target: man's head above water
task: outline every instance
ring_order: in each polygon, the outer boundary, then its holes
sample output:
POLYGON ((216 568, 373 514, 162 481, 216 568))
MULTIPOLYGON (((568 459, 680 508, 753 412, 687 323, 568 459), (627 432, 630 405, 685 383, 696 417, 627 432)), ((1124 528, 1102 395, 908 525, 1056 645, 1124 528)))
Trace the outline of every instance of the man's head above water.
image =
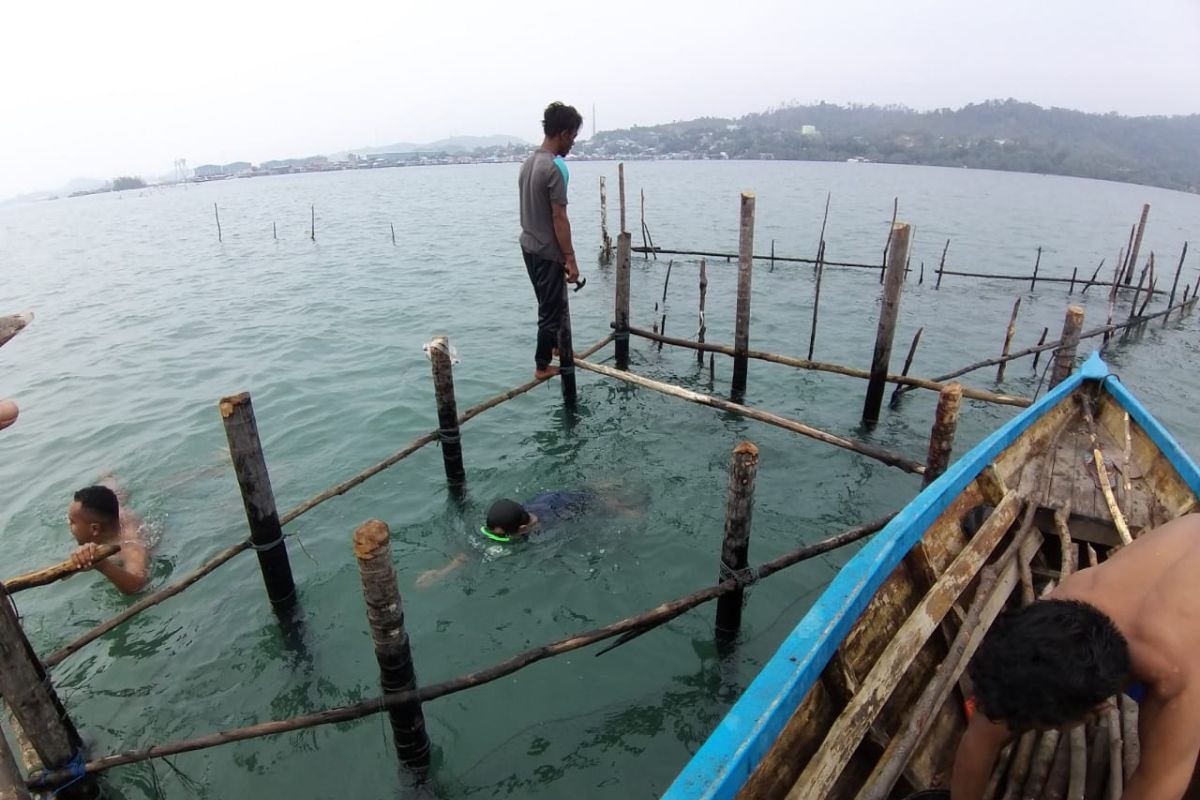
POLYGON ((528 533, 537 523, 537 516, 532 514, 519 503, 510 499, 505 498, 495 501, 489 508, 486 519, 485 530, 496 536, 513 537, 528 533))

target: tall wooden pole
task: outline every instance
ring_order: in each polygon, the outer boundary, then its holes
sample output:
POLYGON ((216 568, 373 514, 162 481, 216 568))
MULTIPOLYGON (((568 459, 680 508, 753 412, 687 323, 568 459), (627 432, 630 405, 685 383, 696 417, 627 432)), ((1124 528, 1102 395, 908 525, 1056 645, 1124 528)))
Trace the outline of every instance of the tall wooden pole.
POLYGON ((602 237, 601 244, 601 262, 607 264, 611 262, 613 251, 612 241, 607 226, 607 202, 606 177, 602 175, 600 178, 600 196, 601 230, 602 237))
POLYGON ((910 226, 905 223, 896 223, 893 229, 886 261, 885 282, 869 383, 864 405, 863 422, 870 423, 878 421, 884 393, 891 351, 900 304, 903 277, 910 237, 910 226))
POLYGON ((0 800, 33 800, 26 785, 26 780, 6 739, 0 733, 0 800))
POLYGON ((1061 345, 1055 351, 1050 383, 1051 389, 1070 375, 1073 370, 1077 348, 1084 318, 1084 309, 1080 306, 1071 305, 1066 312, 1062 334, 1060 338, 1061 345))
POLYGON ((945 386, 940 392, 929 443, 926 465, 922 487, 927 486, 944 473, 949 464, 954 441, 964 388, 958 383, 952 383, 945 386))
MULTIPOLYGON (((758 462, 758 448, 752 443, 744 440, 733 449, 719 576, 720 581, 741 576, 748 565, 748 551, 752 512, 754 487, 758 462)), ((744 595, 744 589, 740 586, 735 590, 718 598, 716 613, 715 634, 718 643, 727 645, 733 642, 740 628, 744 595)))
MULTIPOLYGON (((1173 306, 1182 269, 1187 255, 1188 243, 1185 241, 1172 285, 1167 306, 1169 310, 1173 306)), ((1169 311, 1164 317, 1163 324, 1165 328, 1170 317, 1169 311)))
POLYGON ((619 192, 620 214, 620 233, 626 232, 626 199, 625 188, 624 165, 622 161, 618 166, 619 192))
POLYGON ((564 404, 569 408, 574 408, 576 401, 576 380, 571 319, 569 297, 569 291, 565 283, 562 289, 562 307, 559 324, 558 335, 559 361, 559 376, 564 404))
POLYGON ((1136 267, 1137 260, 1147 222, 1148 215, 1150 208, 1150 204, 1144 204, 1139 222, 1137 228, 1136 234, 1129 258, 1129 267, 1126 273, 1126 284, 1131 283, 1133 271, 1136 267))
POLYGON ((732 394, 738 403, 744 395, 747 381, 749 338, 754 226, 755 210, 755 195, 751 192, 742 192, 740 203, 739 253, 734 345, 735 351, 732 384, 732 394))
POLYGON ((216 203, 213 204, 214 210, 214 214, 216 222, 218 233, 218 239, 219 243, 222 242, 222 235, 221 224, 220 224, 218 207, 216 203))
MULTIPOLYGON (((700 262, 699 279, 699 323, 698 328, 697 341, 701 343, 705 341, 706 328, 705 311, 705 304, 708 281, 706 273, 706 260, 702 258, 700 262)), ((697 350, 698 365, 703 366, 703 350, 697 350)))
POLYGON ((631 251, 631 234, 623 228, 618 237, 616 276, 615 285, 615 303, 614 336, 616 363, 618 369, 628 369, 629 353, 631 251))
MULTIPOLYGON (((1015 334, 1015 326, 1022 299, 1019 296, 1015 301, 1007 328, 1001 355, 1005 359, 1010 351, 1012 340, 1015 334)), ((1003 382, 1007 361, 1001 361, 998 366, 996 379, 997 383, 1003 382)))
POLYGON ((461 435, 459 426, 449 342, 446 336, 437 336, 430 342, 429 349, 436 402, 438 422, 438 432, 443 458, 445 473, 453 491, 460 491, 465 483, 465 472, 462 453, 461 435))
MULTIPOLYGON (((379 520, 368 520, 356 530, 353 537, 353 546, 360 572, 367 615, 384 695, 403 693, 417 688, 415 671, 390 549, 390 532, 387 524, 379 520)), ((424 777, 430 766, 430 743, 420 702, 414 701, 388 711, 394 738, 394 745, 401 762, 420 777, 424 777)))
POLYGON ((815 339, 817 331, 818 315, 821 285, 823 274, 823 265, 825 249, 825 244, 823 240, 819 245, 816 268, 816 275, 814 301, 811 324, 809 346, 808 348, 807 359, 812 360, 815 347, 815 339))
MULTIPOLYGON (((73 723, 55 692, 51 680, 24 634, 9 595, 0 584, 0 695, 7 704, 45 767, 49 769, 69 768, 83 762, 82 741, 73 723)), ((65 798, 89 798, 98 796, 98 789, 94 777, 85 777, 66 787, 58 796, 65 798)))
POLYGON ((219 403, 231 459, 241 493, 253 548, 256 552, 269 599, 276 609, 293 605, 295 598, 295 588, 291 568, 249 393, 242 393, 222 398, 219 403))

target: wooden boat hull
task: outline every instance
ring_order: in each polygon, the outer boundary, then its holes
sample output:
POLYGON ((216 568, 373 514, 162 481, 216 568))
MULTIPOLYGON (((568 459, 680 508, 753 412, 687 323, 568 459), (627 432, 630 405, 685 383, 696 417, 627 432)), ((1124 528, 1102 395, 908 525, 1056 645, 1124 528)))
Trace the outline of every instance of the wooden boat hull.
POLYGON ((1196 509, 1200 472, 1179 445, 1094 355, 1079 371, 963 456, 907 506, 846 564, 666 792, 670 800, 701 798, 902 798, 914 790, 947 785, 956 744, 965 726, 964 697, 952 673, 961 670, 991 622, 1022 583, 1020 575, 1055 573, 1065 551, 1079 558, 1089 545, 1102 552, 1121 541, 1098 477, 1108 470, 1113 497, 1134 534, 1196 509), (1096 468, 1090 433, 1097 434, 1103 470, 1096 468), (1068 540, 1056 534, 1055 512, 1069 528, 1068 540), (1087 425, 1084 409, 1094 408, 1095 425, 1087 425))

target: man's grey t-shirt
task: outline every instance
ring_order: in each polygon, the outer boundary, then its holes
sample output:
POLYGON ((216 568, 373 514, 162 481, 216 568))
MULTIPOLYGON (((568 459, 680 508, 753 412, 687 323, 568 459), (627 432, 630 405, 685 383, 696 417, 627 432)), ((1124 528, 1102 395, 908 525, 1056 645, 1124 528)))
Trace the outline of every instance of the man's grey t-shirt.
POLYGON ((522 231, 520 242, 522 249, 536 256, 561 263, 566 261, 554 231, 552 204, 567 205, 568 170, 564 160, 543 148, 538 148, 523 164, 519 177, 520 215, 522 231))

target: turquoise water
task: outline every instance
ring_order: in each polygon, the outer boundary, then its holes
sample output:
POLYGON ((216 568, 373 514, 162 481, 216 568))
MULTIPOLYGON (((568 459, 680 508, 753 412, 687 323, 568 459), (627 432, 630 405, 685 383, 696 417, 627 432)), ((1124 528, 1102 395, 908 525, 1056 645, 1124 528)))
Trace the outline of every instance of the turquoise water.
MULTIPOLYGON (((0 509, 10 575, 60 560, 71 545, 63 514, 71 493, 106 469, 116 472, 156 531, 155 586, 179 578, 246 534, 217 407, 221 395, 251 391, 280 511, 392 454, 437 424, 424 342, 445 333, 458 351, 455 379, 460 410, 524 381, 531 373, 535 309, 516 245, 515 164, 288 176, 84 198, 0 209, 0 313, 33 308, 37 320, 0 352, 1 391, 23 407, 18 424, 1 434, 0 509), (224 241, 218 244, 212 205, 219 204, 224 241), (316 206, 316 243, 309 240, 310 203, 316 206)), ((750 559, 756 563, 899 507, 920 485, 912 476, 780 430, 581 373, 578 415, 565 414, 556 383, 504 403, 463 428, 469 492, 465 511, 449 500, 436 445, 297 520, 290 548, 305 622, 305 649, 286 648, 248 554, 68 659, 52 673, 65 703, 97 755, 303 713, 376 695, 378 684, 349 537, 369 517, 388 521, 419 677, 430 683, 489 666, 523 649, 631 615, 711 583, 716 576, 730 450, 745 437, 761 447, 750 559), (637 505, 637 515, 592 515, 499 560, 473 553, 470 535, 492 498, 600 485, 637 505), (416 576, 465 550, 474 554, 465 566, 430 589, 415 589, 416 576)), ((925 329, 913 372, 927 377, 999 352, 1013 300, 1023 297, 1015 348, 1060 329, 1067 288, 948 277, 936 292, 929 273, 950 236, 949 269, 1029 273, 1039 244, 1042 275, 1089 275, 1102 257, 1110 267, 1145 201, 1153 206, 1142 254, 1156 251, 1163 287, 1200 215, 1200 197, 1141 187, 1032 175, 858 164, 657 162, 627 165, 631 229, 637 230, 638 189, 646 190, 647 220, 659 246, 736 251, 739 190, 757 191, 757 252, 814 255, 827 191, 832 192, 827 259, 875 262, 883 249, 894 196, 915 232, 912 266, 926 261, 926 284, 906 284, 894 354, 898 365, 917 326, 925 329)), ((711 643, 711 605, 597 659, 592 648, 553 659, 495 683, 429 703, 425 710, 438 761, 433 792, 438 796, 654 797, 666 785, 849 553, 843 551, 800 565, 751 590, 737 655, 719 660, 711 643)), ((191 753, 108 773, 108 789, 119 797, 403 797, 384 717, 191 753)), ((862 381, 752 362, 746 403, 923 458, 935 396, 914 391, 872 431, 861 430, 862 381)), ((1196 316, 1113 345, 1108 356, 1123 379, 1193 454, 1200 453, 1200 424, 1185 397, 1196 392, 1196 316)), ((866 368, 872 352, 879 289, 877 272, 831 269, 825 273, 816 357, 866 368)), ((27 630, 38 651, 46 654, 130 604, 97 575, 17 595, 27 630)), ((814 281, 808 266, 759 263, 754 277, 752 347, 798 355, 807 350, 814 281)), ((574 163, 571 213, 579 252, 594 252, 599 242, 598 175, 608 176, 611 226, 617 227, 615 163, 574 163)), ((577 348, 608 333, 613 274, 587 260, 588 287, 571 297, 577 348)), ((710 392, 694 354, 633 342, 636 371, 710 392)), ((708 339, 732 342, 734 269, 722 261, 709 264, 708 339)), ((678 260, 668 290, 668 334, 696 332, 697 265, 678 260)), ((666 264, 636 258, 633 267, 633 322, 650 328, 666 264)), ((967 402, 959 430, 962 448, 977 441, 1016 409, 967 402)), ((968 377, 970 385, 1032 395, 1039 381, 1025 360, 1011 365, 1001 387, 990 369, 968 377)), ((1087 328, 1102 324, 1108 310, 1103 292, 1087 293, 1087 328)), ((732 364, 718 360, 714 394, 727 393, 732 364)), ((1194 282, 1199 262, 1192 256, 1183 275, 1194 282)))

